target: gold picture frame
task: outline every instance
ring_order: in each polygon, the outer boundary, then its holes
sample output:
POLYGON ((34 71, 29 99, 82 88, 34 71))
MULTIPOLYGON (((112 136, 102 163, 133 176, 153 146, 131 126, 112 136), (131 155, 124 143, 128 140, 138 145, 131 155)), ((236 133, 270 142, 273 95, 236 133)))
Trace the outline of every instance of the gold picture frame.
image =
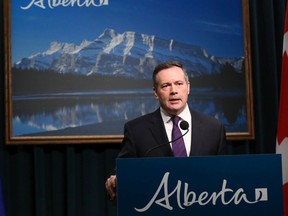
MULTIPOLYGON (((36 87, 27 88, 28 84, 21 84, 21 81, 27 82, 27 75, 21 76, 21 67, 15 69, 15 62, 12 62, 13 56, 13 48, 18 46, 21 43, 14 34, 21 35, 21 31, 25 33, 20 25, 17 25, 17 20, 12 18, 17 15, 13 13, 15 1, 9 0, 4 2, 4 19, 5 63, 5 104, 6 110, 5 114, 6 136, 6 144, 74 144, 97 143, 120 143, 123 137, 122 129, 125 122, 137 116, 140 112, 129 117, 127 109, 134 109, 135 105, 125 106, 121 103, 123 95, 136 101, 140 100, 147 100, 151 107, 156 108, 156 106, 151 102, 152 90, 142 92, 136 96, 127 95, 127 89, 123 89, 123 84, 113 90, 109 89, 109 97, 117 102, 113 102, 113 111, 109 113, 121 113, 124 117, 115 123, 113 120, 109 119, 109 124, 99 124, 105 122, 99 113, 100 105, 95 102, 99 97, 103 101, 101 104, 101 110, 109 111, 107 97, 102 95, 102 92, 107 90, 106 85, 96 95, 91 93, 88 87, 86 94, 78 94, 76 90, 71 93, 55 91, 52 96, 48 90, 41 90, 41 94, 32 94, 36 87), (45 125, 45 128, 48 128, 48 121, 50 121, 51 117, 36 116, 35 113, 49 113, 54 111, 55 107, 51 105, 55 103, 59 107, 64 100, 67 106, 73 106, 73 109, 65 107, 63 113, 59 118, 63 119, 65 116, 65 120, 70 123, 58 130, 55 124, 45 131, 39 129, 41 125, 45 125), (85 106, 81 112, 83 114, 87 108, 87 104, 94 109, 96 116, 98 113, 97 120, 98 124, 92 128, 91 124, 83 125, 80 134, 78 129, 77 121, 79 122, 79 116, 72 116, 76 111, 76 100, 84 104, 85 100, 85 106), (16 130, 22 132, 22 127, 26 129, 28 123, 30 127, 35 126, 35 131, 27 133, 15 133, 16 130), (44 122, 40 122, 41 118, 46 118, 44 122), (77 119, 71 124, 73 118, 77 119), (117 132, 111 133, 110 129, 117 132), (89 102, 90 98, 94 102, 89 102), (68 110, 68 114, 63 115, 68 110)), ((245 121, 244 130, 227 131, 227 140, 234 140, 254 139, 254 122, 253 105, 251 55, 249 11, 249 0, 238 0, 242 7, 238 8, 242 14, 243 38, 243 75, 245 82, 242 91, 246 94, 242 97, 245 105, 241 109, 244 113, 242 117, 245 121)), ((34 19, 45 10, 62 10, 72 8, 71 10, 75 10, 75 6, 53 5, 43 2, 27 1, 21 9, 27 11, 33 7, 37 7, 34 19)), ((98 5, 94 6, 94 10, 106 9, 112 5, 112 0, 100 0, 98 5)), ((66 85, 76 85, 72 77, 71 82, 66 85)), ((43 40, 35 35, 34 41, 43 40)), ((127 83, 132 83, 134 79, 130 77, 127 83)), ((28 71, 31 78, 35 71, 28 71)), ((114 84, 119 82, 120 79, 112 83, 109 86, 114 86, 114 84)), ((110 82, 101 76, 104 82, 110 82)), ((147 81, 142 81, 146 87, 147 81)), ((89 10, 88 6, 83 10, 89 10)), ((46 86, 44 80, 42 85, 46 86)), ((52 15, 48 19, 53 19, 52 15)), ((184 15, 182 19, 187 19, 184 15)), ((41 23, 41 18, 37 20, 41 23)), ((25 44, 27 48, 30 44, 25 44)), ((31 61, 27 57, 25 60, 31 61)), ((88 116, 84 116, 87 121, 88 116)), ((134 8, 139 7, 135 4, 134 8)), ((22 57, 22 63, 25 62, 22 57)), ((34 81, 35 86, 38 83, 34 81)), ((28 15, 32 18, 31 13, 28 15)), ((46 25, 44 21, 42 25, 46 25)), ((108 56, 100 56, 103 58, 108 56)), ((143 105, 145 103, 139 102, 143 105)), ((109 116, 107 113, 104 115, 109 116)))

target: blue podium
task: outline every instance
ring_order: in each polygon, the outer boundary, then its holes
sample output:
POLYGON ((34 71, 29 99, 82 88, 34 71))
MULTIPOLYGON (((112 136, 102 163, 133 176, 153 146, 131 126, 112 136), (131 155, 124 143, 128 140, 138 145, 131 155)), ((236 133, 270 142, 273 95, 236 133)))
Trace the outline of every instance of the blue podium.
POLYGON ((117 200, 118 216, 150 215, 154 216, 158 215, 173 216, 191 215, 196 216, 251 216, 283 216, 281 155, 274 154, 268 155, 248 155, 226 156, 212 156, 180 158, 161 158, 117 159, 117 200))

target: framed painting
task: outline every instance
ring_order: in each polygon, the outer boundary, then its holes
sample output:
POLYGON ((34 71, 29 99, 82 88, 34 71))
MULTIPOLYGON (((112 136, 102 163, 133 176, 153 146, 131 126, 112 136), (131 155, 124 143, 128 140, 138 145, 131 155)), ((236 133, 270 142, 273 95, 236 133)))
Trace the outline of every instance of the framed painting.
POLYGON ((172 60, 181 62, 188 72, 191 88, 189 99, 189 107, 202 113, 213 116, 223 122, 226 128, 228 140, 254 139, 253 103, 252 92, 249 20, 249 0, 236 0, 232 1, 222 0, 182 0, 178 1, 168 0, 124 0, 120 1, 110 0, 61 0, 57 1, 47 0, 9 0, 4 2, 5 53, 6 144, 63 144, 90 143, 119 143, 123 136, 123 127, 125 122, 155 110, 160 105, 153 95, 152 86, 152 71, 159 62, 172 60))

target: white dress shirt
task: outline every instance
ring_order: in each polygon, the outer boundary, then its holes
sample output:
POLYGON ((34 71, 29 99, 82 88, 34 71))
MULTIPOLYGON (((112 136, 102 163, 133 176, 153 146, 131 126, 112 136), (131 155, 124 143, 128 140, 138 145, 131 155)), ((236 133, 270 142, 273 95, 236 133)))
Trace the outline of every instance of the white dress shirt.
MULTIPOLYGON (((189 125, 188 132, 185 136, 183 136, 184 141, 186 149, 187 155, 189 156, 191 148, 191 140, 192 132, 191 134, 192 128, 192 122, 191 114, 187 103, 185 107, 185 108, 178 116, 183 120, 187 121, 189 125)), ((161 108, 160 107, 161 113, 161 114, 165 127, 167 135, 168 138, 170 142, 172 141, 172 135, 173 123, 171 119, 172 116, 166 112, 166 111, 161 108)), ((185 130, 183 130, 179 127, 182 134, 183 134, 187 131, 185 130)), ((172 144, 171 142, 170 145, 172 149, 172 144)), ((180 123, 182 121, 179 121, 179 125, 180 123)))

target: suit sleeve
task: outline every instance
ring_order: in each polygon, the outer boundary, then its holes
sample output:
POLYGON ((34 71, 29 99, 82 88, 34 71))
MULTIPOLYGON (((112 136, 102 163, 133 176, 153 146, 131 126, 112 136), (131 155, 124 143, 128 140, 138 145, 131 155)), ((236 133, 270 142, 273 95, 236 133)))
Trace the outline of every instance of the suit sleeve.
POLYGON ((137 157, 135 143, 133 140, 133 134, 130 129, 129 126, 130 125, 126 123, 124 126, 124 137, 121 144, 121 149, 118 155, 119 158, 133 158, 137 157))
POLYGON ((221 122, 220 127, 219 137, 219 142, 218 155, 223 155, 227 154, 227 150, 226 135, 226 131, 224 126, 221 122))

